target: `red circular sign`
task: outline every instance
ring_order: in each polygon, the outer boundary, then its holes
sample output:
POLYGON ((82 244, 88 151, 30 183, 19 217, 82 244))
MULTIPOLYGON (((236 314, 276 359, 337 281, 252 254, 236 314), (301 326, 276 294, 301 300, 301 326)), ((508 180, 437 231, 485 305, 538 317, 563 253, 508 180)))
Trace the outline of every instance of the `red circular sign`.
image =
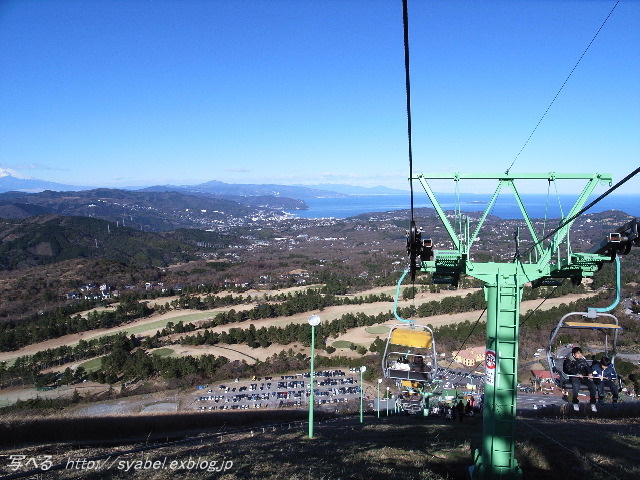
POLYGON ((485 360, 486 368, 489 369, 494 369, 496 365, 496 357, 495 352, 491 350, 487 350, 486 353, 485 360))

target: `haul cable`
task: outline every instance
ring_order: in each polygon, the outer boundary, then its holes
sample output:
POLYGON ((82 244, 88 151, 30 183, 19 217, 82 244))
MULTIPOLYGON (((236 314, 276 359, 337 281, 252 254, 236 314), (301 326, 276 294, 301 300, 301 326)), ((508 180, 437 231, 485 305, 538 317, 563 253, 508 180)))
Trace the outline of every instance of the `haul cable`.
POLYGON ((531 133, 518 153, 513 160, 511 164, 504 173, 508 175, 510 170, 524 149, 527 145, 546 115, 557 98, 587 52, 606 23, 621 0, 618 0, 613 7, 597 31, 568 75, 562 84, 560 88, 543 114, 531 133))

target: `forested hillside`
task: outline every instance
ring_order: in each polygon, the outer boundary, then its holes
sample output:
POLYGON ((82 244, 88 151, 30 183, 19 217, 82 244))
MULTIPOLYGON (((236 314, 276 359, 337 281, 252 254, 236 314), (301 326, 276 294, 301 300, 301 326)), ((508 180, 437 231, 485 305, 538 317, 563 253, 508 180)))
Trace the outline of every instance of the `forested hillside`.
POLYGON ((0 226, 0 270, 17 270, 27 267, 50 264, 77 259, 100 259, 125 263, 140 267, 164 267, 171 264, 195 259, 196 245, 173 239, 156 233, 142 232, 93 218, 50 215, 33 217, 22 221, 1 221, 0 226))

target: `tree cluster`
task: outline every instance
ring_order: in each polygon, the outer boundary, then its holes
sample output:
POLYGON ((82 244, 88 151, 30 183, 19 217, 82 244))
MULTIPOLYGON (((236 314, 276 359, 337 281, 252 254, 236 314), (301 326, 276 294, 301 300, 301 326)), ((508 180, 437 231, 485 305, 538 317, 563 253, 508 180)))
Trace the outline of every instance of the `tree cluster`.
MULTIPOLYGON (((253 348, 266 347, 272 344, 286 345, 296 342, 306 346, 310 346, 310 327, 305 323, 292 323, 282 327, 272 326, 256 329, 252 323, 248 329, 236 328, 230 328, 228 332, 213 332, 207 329, 194 335, 185 336, 180 338, 180 343, 186 345, 214 345, 219 343, 228 344, 245 344, 253 348)), ((369 326, 385 322, 390 318, 390 312, 376 315, 367 315, 363 313, 348 313, 330 322, 326 321, 321 323, 316 329, 316 348, 325 348, 326 338, 338 336, 345 333, 350 329, 363 326, 369 326)))
POLYGON ((0 324, 0 351, 9 351, 16 350, 27 345, 62 336, 102 328, 112 328, 151 314, 153 310, 148 307, 146 303, 137 301, 134 296, 123 295, 118 305, 114 310, 96 311, 91 311, 85 316, 77 315, 69 316, 67 312, 70 308, 58 308, 47 314, 28 322, 0 324))
POLYGON ((34 383, 38 386, 45 386, 56 382, 58 374, 41 374, 40 371, 71 362, 83 360, 108 354, 118 345, 122 345, 125 341, 130 342, 123 333, 101 337, 86 341, 81 339, 75 347, 65 345, 55 348, 43 350, 31 355, 19 356, 11 366, 7 366, 4 362, 0 363, 0 385, 12 385, 16 383, 34 383))

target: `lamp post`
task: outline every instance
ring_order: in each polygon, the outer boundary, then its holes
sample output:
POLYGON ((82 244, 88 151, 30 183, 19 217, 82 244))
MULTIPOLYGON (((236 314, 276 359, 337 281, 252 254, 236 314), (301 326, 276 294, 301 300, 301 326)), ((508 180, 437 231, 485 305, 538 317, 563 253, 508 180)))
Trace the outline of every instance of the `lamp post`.
POLYGON ((386 416, 390 415, 389 414, 389 405, 388 407, 389 393, 390 387, 387 386, 386 389, 387 390, 386 397, 386 416))
POLYGON ((360 391, 361 389, 360 396, 360 423, 363 423, 363 394, 364 390, 363 385, 363 374, 366 370, 366 366, 361 366, 360 369, 360 391))
POLYGON ((320 322, 320 317, 317 315, 313 315, 309 317, 308 322, 311 327, 311 354, 310 377, 310 386, 309 409, 309 438, 312 439, 313 437, 313 423, 314 401, 314 364, 315 342, 315 328, 320 322))
POLYGON ((377 384, 378 382, 377 391, 377 396, 378 400, 377 405, 377 417, 380 418, 380 384, 382 383, 382 379, 378 379, 377 384))

